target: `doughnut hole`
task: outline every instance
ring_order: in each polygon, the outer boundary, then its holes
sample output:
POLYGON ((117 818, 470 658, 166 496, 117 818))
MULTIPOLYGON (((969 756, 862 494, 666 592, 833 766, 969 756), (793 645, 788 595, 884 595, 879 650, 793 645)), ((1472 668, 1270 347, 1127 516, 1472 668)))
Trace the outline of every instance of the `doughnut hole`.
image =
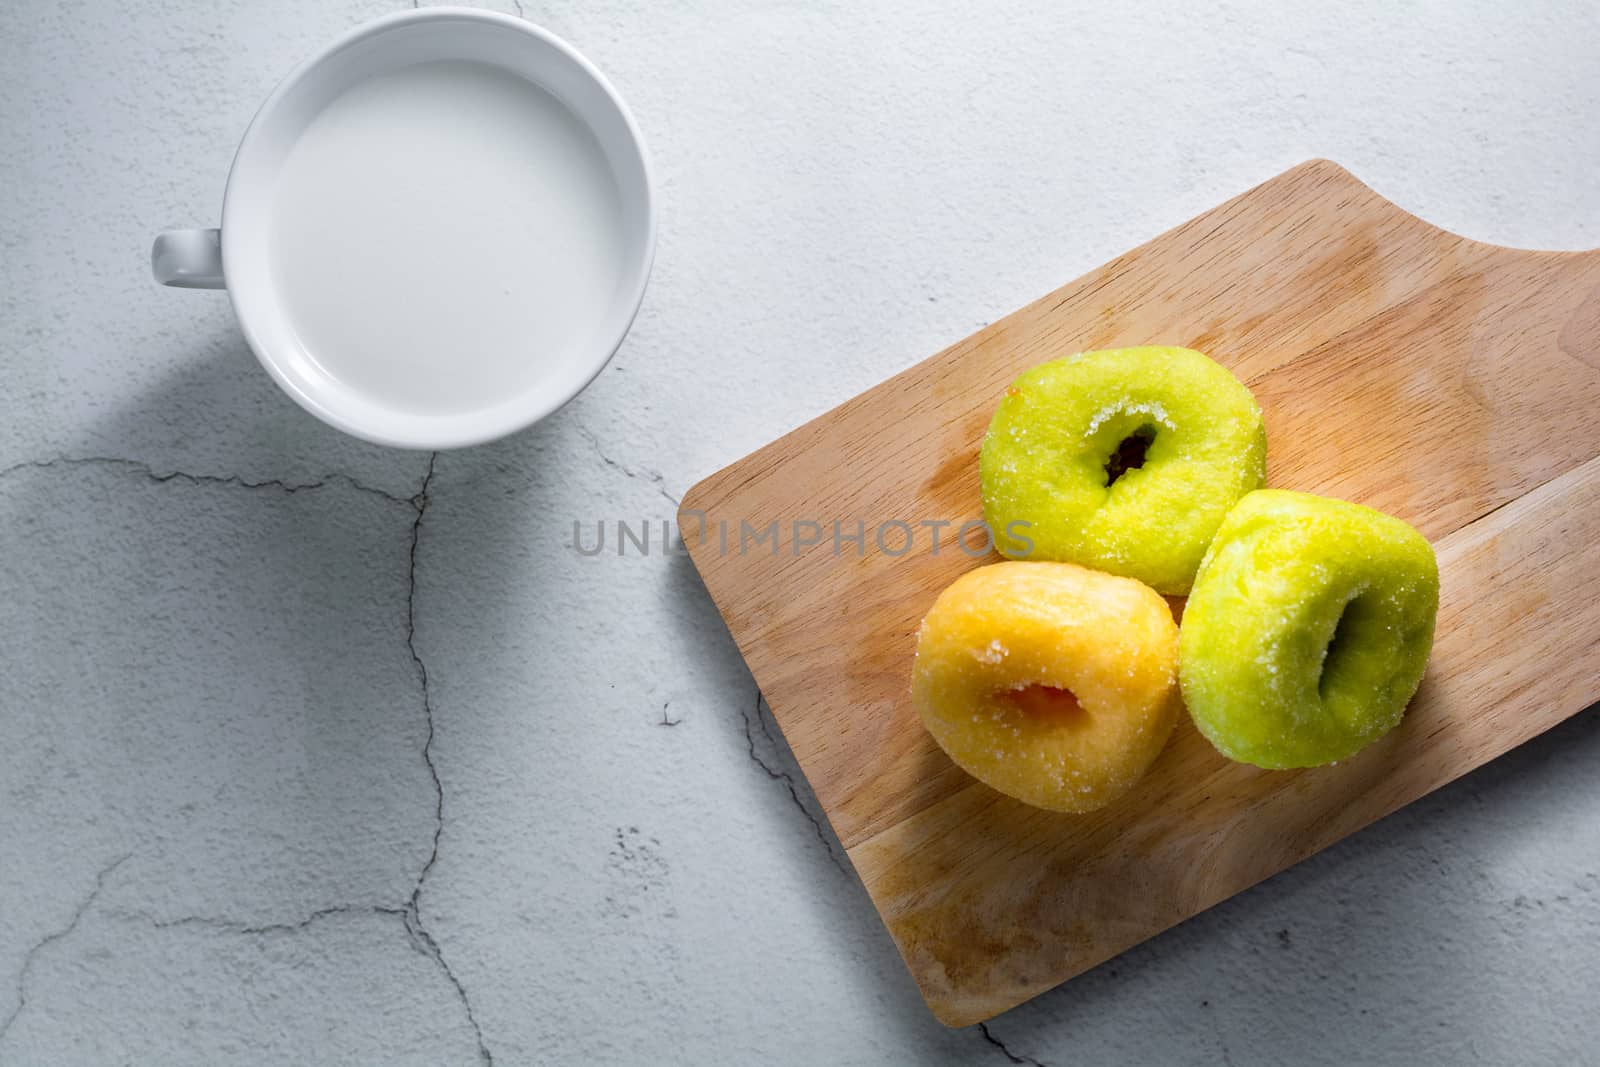
POLYGON ((912 700, 926 729, 955 763, 987 785, 1027 803, 1055 811, 1080 812, 1101 808, 1130 790, 1162 749, 1176 721, 1176 627, 1165 601, 1142 583, 1063 563, 1019 562, 998 563, 968 572, 941 593, 922 622, 912 674, 912 700))
POLYGON ((1066 729, 1081 729, 1089 726, 1090 721, 1086 711, 1071 691, 1060 687, 1034 683, 1001 694, 1001 699, 1008 700, 1022 714, 1039 723, 1066 729))
POLYGON ((1359 683, 1360 648, 1369 643, 1375 636, 1371 631, 1382 626, 1381 618, 1363 604, 1361 596, 1357 596, 1346 602, 1338 617, 1333 633, 1324 650, 1318 678, 1318 692, 1324 703, 1328 702, 1331 694, 1342 692, 1359 683))
POLYGON ((1105 462, 1106 482, 1107 487, 1114 485, 1122 475, 1131 470, 1141 469, 1144 465, 1151 445, 1156 438, 1157 428, 1147 422, 1122 439, 1105 462))

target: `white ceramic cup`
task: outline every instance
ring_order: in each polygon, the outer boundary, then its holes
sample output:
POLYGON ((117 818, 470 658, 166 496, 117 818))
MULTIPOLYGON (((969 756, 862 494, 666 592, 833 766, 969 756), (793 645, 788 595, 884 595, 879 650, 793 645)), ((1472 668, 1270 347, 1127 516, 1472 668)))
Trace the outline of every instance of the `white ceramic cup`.
MULTIPOLYGON (((355 436, 386 445, 422 449, 454 448, 481 443, 520 430, 558 409, 598 375, 622 341, 641 302, 654 255, 655 215, 649 166, 642 140, 627 107, 600 72, 566 43, 521 19, 475 9, 427 8, 384 17, 356 29, 295 69, 265 101, 244 135, 227 180, 220 229, 167 230, 154 240, 151 266, 158 282, 175 287, 227 289, 245 337, 267 371, 296 402, 320 419, 355 436), (592 135, 616 184, 621 250, 613 293, 600 315, 603 323, 560 352, 528 353, 547 367, 530 386, 513 387, 478 410, 428 411, 394 404, 330 375, 303 343, 274 279, 269 246, 277 178, 301 134, 327 105, 356 84, 418 63, 461 60, 492 66, 534 83, 560 101, 592 135)), ((502 338, 513 352, 516 337, 502 338)))

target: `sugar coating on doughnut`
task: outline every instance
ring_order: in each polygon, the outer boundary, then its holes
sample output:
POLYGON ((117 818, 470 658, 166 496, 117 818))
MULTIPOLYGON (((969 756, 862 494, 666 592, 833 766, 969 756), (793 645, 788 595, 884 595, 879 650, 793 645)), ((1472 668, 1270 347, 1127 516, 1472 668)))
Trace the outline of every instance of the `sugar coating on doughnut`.
POLYGON ((927 730, 952 760, 983 783, 1027 803, 1055 811, 1085 812, 1104 807, 1133 787, 1165 745, 1177 718, 1177 629, 1166 601, 1142 583, 1065 563, 1003 562, 969 571, 942 592, 922 622, 912 676, 912 699, 927 730))
POLYGON ((1264 479, 1266 440, 1260 409, 1247 389, 1226 369, 1193 349, 1152 346, 1085 352, 1048 362, 1023 373, 1010 387, 995 412, 979 456, 984 514, 1001 554, 1016 559, 1067 561, 1138 579, 1171 596, 1187 593, 1207 545, 1230 508, 1264 479), (1145 443, 1140 464, 1124 471, 1115 461, 1119 448, 1137 437, 1145 443))
POLYGON ((1180 678, 1184 700, 1197 727, 1224 756, 1272 770, 1320 765, 1349 757, 1396 726, 1421 681, 1432 644, 1439 597, 1438 565, 1431 545, 1417 530, 1397 518, 1354 503, 1283 490, 1261 490, 1247 495, 1227 516, 1204 560, 1185 608, 1180 640, 1180 678))

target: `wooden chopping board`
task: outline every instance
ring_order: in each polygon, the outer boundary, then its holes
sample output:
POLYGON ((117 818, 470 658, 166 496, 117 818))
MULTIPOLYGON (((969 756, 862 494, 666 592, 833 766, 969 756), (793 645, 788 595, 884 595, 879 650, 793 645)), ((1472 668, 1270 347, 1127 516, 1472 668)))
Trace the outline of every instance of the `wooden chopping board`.
POLYGON ((976 333, 695 485, 679 513, 691 555, 829 819, 936 1017, 951 1026, 981 1022, 1276 873, 1514 747, 1600 699, 1600 253, 1526 252, 1468 241, 1409 216, 1330 161, 1311 161, 1266 182, 976 333), (923 732, 907 692, 917 624, 941 588, 981 562, 955 546, 955 527, 981 515, 976 452, 1003 388, 1024 368, 1077 350, 1171 343, 1202 349, 1248 383, 1262 405, 1269 437, 1268 484, 1355 500, 1406 518, 1436 545, 1443 595, 1430 670, 1401 727, 1353 759, 1331 767, 1275 773, 1225 761, 1184 719, 1160 758, 1130 796, 1091 816, 1047 814, 1006 798, 959 771, 923 732), (833 541, 833 522, 847 538, 864 522, 866 545, 833 541), (949 520, 936 555, 925 520, 949 520), (886 520, 913 523, 913 549, 900 553, 906 534, 886 520))

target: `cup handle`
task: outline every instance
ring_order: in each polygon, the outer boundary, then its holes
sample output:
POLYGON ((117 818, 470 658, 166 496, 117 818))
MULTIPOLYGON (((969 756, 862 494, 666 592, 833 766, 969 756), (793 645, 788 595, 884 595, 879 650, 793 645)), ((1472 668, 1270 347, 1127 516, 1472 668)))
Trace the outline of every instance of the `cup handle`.
POLYGON ((158 283, 168 286, 199 289, 226 289, 221 255, 220 229, 169 230, 158 234, 153 243, 151 257, 153 276, 158 283))

